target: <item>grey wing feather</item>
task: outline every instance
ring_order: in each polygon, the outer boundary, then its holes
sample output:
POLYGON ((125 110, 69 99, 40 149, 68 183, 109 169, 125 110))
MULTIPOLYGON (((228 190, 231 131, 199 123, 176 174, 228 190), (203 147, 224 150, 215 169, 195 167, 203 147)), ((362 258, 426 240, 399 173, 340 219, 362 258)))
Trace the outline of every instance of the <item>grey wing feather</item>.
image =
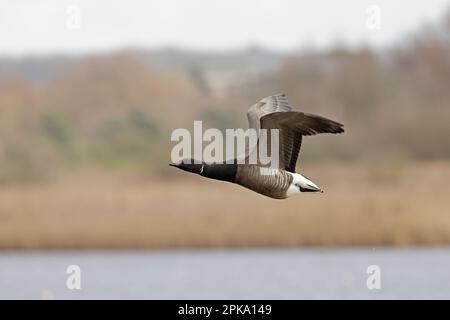
MULTIPOLYGON (((250 107, 247 113, 249 123, 249 127, 257 130, 264 129, 279 129, 280 136, 279 137, 279 167, 290 172, 295 172, 295 168, 302 142, 302 136, 307 135, 313 135, 321 133, 339 133, 344 132, 343 125, 332 120, 319 116, 292 111, 293 110, 289 103, 285 94, 276 94, 262 99, 257 103, 250 107)), ((272 148, 270 138, 260 136, 258 140, 256 148, 253 148, 252 153, 257 152, 260 145, 267 146, 267 150, 270 154, 272 148)), ((247 159, 250 154, 247 149, 247 159)))
POLYGON ((255 129, 259 130, 261 128, 260 119, 265 116, 272 113, 279 112, 288 112, 293 110, 289 103, 285 94, 274 94, 276 95, 269 96, 262 99, 258 102, 249 108, 247 115, 249 123, 249 127, 255 129))
MULTIPOLYGON (((280 93, 270 96, 266 97, 261 100, 250 107, 247 113, 248 123, 249 121, 249 128, 257 130, 258 137, 259 135, 259 131, 261 128, 261 118, 270 114, 278 112, 288 112, 293 110, 289 103, 285 94, 280 93)), ((259 160, 258 153, 258 145, 266 143, 260 141, 259 137, 256 143, 256 145, 251 145, 246 147, 246 160, 253 155, 259 160)))
MULTIPOLYGON (((340 133, 344 132, 343 125, 334 121, 320 116, 298 112, 275 112, 262 117, 261 120, 261 129, 280 129, 280 135, 279 153, 280 159, 280 167, 291 172, 295 172, 295 168, 302 142, 302 136, 307 135, 313 135, 323 133, 340 133)), ((270 139, 266 142, 259 142, 270 144, 270 139)))

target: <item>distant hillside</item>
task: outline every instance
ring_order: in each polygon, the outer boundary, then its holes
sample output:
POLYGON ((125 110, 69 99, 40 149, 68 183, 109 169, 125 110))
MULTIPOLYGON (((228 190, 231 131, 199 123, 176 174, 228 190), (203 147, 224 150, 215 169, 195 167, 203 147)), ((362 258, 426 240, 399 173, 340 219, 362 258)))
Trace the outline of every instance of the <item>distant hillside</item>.
MULTIPOLYGON (((275 71, 279 68, 282 59, 282 55, 271 53, 259 48, 251 48, 247 50, 224 52, 207 52, 185 51, 173 49, 147 50, 132 49, 111 53, 116 56, 126 56, 155 70, 183 72, 192 75, 193 79, 203 76, 220 77, 221 73, 226 77, 233 72, 246 76, 257 75, 275 71)), ((19 78, 36 83, 48 82, 58 76, 67 72, 77 64, 87 58, 86 56, 51 56, 47 57, 31 57, 14 59, 10 58, 0 58, 0 79, 19 78)), ((91 55, 92 59, 101 58, 102 55, 91 55)))

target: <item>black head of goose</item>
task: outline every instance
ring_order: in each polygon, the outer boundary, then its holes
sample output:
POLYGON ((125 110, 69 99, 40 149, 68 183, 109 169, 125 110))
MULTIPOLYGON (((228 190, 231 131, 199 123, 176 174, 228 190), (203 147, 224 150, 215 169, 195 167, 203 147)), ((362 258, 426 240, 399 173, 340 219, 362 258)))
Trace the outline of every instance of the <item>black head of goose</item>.
POLYGON ((236 176, 238 165, 234 163, 235 164, 215 164, 210 164, 203 162, 199 163, 194 159, 184 159, 177 163, 169 164, 182 170, 197 174, 209 178, 218 180, 232 182, 236 182, 236 176))
POLYGON ((259 135, 257 145, 246 155, 245 160, 251 159, 253 154, 257 160, 255 165, 247 161, 241 162, 236 159, 232 164, 227 163, 213 164, 198 162, 193 159, 185 159, 180 162, 171 164, 177 168, 209 178, 235 183, 259 193, 275 199, 284 199, 305 192, 324 192, 316 184, 306 177, 295 172, 296 165, 302 142, 302 137, 323 133, 331 133, 335 134, 344 132, 343 125, 337 122, 320 116, 294 111, 289 104, 285 94, 277 94, 264 98, 249 108, 247 115, 250 127, 257 130, 264 129, 279 129, 279 141, 278 150, 279 159, 277 168, 271 168, 259 161, 259 146, 265 146, 268 151, 271 147, 271 140, 265 135, 259 135))

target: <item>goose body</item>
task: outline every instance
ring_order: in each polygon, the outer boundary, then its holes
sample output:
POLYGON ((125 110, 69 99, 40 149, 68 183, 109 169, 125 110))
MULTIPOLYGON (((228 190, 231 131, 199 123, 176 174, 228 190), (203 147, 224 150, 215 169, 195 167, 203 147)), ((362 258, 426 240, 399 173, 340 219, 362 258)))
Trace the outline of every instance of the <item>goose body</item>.
POLYGON ((301 189, 305 190, 309 187, 321 191, 314 183, 301 175, 297 173, 292 173, 285 170, 267 168, 256 165, 238 165, 237 175, 235 183, 259 193, 275 199, 284 199, 301 193, 301 189))
MULTIPOLYGON (((279 164, 277 169, 261 164, 258 158, 257 164, 241 163, 236 160, 233 164, 226 163, 218 164, 196 163, 194 159, 187 159, 171 165, 183 170, 201 175, 208 178, 235 183, 263 195, 276 199, 283 199, 306 192, 323 192, 316 184, 301 174, 294 172, 301 146, 303 136, 314 135, 320 133, 344 133, 343 125, 337 122, 319 116, 293 111, 284 94, 278 94, 264 98, 250 108, 247 114, 250 127, 258 130, 263 129, 279 129, 279 164)), ((252 150, 248 151, 246 159, 250 158, 252 152, 257 152, 259 146, 263 145, 270 149, 270 140, 261 135, 258 139, 257 146, 252 150)))

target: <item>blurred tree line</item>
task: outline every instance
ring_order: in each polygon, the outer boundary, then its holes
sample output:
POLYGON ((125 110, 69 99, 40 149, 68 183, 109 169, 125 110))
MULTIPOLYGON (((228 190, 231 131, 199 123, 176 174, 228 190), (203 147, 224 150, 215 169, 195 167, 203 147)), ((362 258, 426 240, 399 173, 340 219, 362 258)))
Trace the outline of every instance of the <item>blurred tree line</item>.
POLYGON ((74 168, 135 169, 152 174, 167 166, 171 150, 170 132, 177 127, 191 128, 193 120, 202 119, 208 127, 225 128, 247 126, 245 114, 248 107, 262 97, 278 92, 286 92, 291 103, 299 110, 321 114, 343 122, 346 126, 345 138, 316 137, 322 142, 305 146, 309 149, 305 159, 358 160, 398 157, 421 160, 450 159, 450 13, 438 24, 424 27, 413 36, 403 39, 391 48, 375 51, 368 48, 354 50, 343 47, 322 52, 311 50, 276 56, 275 68, 273 53, 267 60, 259 50, 252 50, 245 56, 248 61, 258 61, 246 70, 237 61, 244 59, 242 52, 231 59, 213 53, 205 66, 205 54, 185 53, 190 58, 180 63, 184 53, 179 51, 172 62, 168 57, 163 64, 149 52, 125 51, 108 55, 64 58, 62 64, 61 57, 20 61, 0 59, 0 182, 17 181, 44 178, 56 173, 74 168), (39 65, 39 74, 34 73, 31 66, 39 65), (271 68, 264 62, 271 58, 271 68), (251 59, 252 55, 258 55, 259 59, 251 59), (220 92, 212 84, 220 85, 220 92))

